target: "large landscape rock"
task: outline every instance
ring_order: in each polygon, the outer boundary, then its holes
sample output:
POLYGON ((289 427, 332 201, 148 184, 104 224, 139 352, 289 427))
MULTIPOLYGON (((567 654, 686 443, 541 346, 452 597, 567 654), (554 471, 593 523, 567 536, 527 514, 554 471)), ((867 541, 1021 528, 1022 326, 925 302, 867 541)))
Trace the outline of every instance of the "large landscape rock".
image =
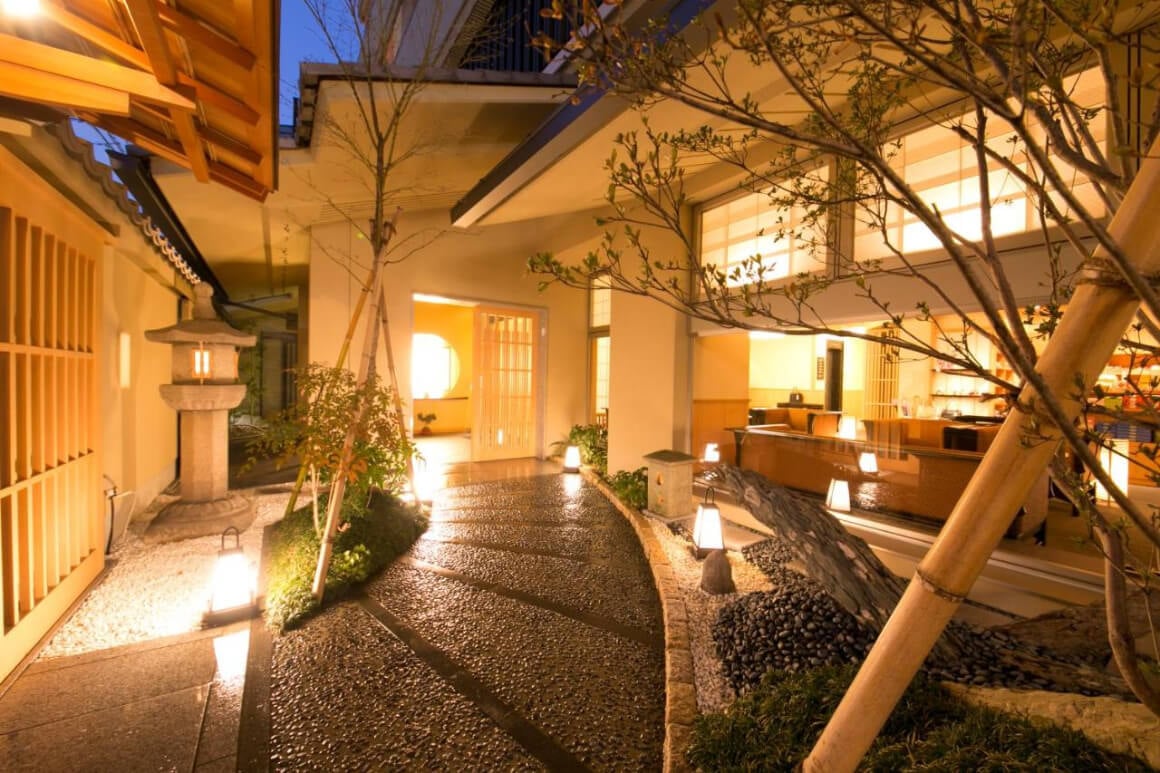
POLYGON ((1108 697, 1088 697, 1074 694, 984 687, 967 687, 948 683, 949 688, 972 702, 998 709, 1045 719, 1081 732, 1095 743, 1110 751, 1132 755, 1144 761, 1152 767, 1160 769, 1160 720, 1141 704, 1123 701, 1108 697))

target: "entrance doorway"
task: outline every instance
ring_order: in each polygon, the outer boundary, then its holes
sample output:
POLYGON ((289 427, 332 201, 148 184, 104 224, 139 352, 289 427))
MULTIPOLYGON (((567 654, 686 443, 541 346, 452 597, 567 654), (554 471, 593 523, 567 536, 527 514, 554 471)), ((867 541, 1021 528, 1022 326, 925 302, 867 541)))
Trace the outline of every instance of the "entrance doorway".
POLYGON ((467 300, 415 294, 413 309, 411 373, 411 410, 416 439, 424 456, 440 464, 538 456, 542 450, 542 357, 543 313, 539 310, 508 307, 467 300))
POLYGON ((472 436, 472 458, 476 461, 529 457, 537 455, 539 442, 538 397, 540 381, 538 377, 540 318, 539 312, 481 306, 476 309, 474 329, 477 397, 475 401, 475 418, 472 436))
POLYGON ((841 411, 843 400, 843 384, 844 350, 842 341, 827 341, 824 381, 824 408, 828 411, 841 411))

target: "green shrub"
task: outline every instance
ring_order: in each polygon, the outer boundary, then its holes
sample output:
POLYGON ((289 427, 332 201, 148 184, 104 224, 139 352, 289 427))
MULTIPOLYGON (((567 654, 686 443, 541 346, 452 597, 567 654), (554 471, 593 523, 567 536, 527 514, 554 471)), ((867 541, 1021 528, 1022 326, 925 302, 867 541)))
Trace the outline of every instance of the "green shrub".
MULTIPOLYGON (((921 770, 926 771, 1000 770, 1005 771, 1148 771, 1148 767, 1136 759, 1106 752, 1075 731, 1020 716, 968 704, 921 674, 910 686, 860 766, 860 770, 877 771, 921 770)), ((853 678, 855 667, 817 669, 792 675, 770 671, 761 686, 740 697, 725 713, 699 717, 687 758, 696 769, 710 771, 737 770, 790 771, 808 754, 853 678)))
POLYGON ((641 467, 633 471, 618 471, 609 478, 609 485, 620 500, 631 508, 642 509, 648 505, 648 483, 647 468, 641 467))
MULTIPOLYGON (((327 576, 326 600, 330 601, 345 596, 407 550, 427 528, 427 519, 418 509, 404 504, 391 495, 376 491, 369 496, 369 504, 364 508, 344 508, 347 527, 337 535, 334 552, 327 576)), ((313 529, 311 509, 308 505, 292 513, 273 527, 267 594, 267 621, 276 631, 294 627, 318 609, 318 604, 310 594, 320 543, 313 529)))

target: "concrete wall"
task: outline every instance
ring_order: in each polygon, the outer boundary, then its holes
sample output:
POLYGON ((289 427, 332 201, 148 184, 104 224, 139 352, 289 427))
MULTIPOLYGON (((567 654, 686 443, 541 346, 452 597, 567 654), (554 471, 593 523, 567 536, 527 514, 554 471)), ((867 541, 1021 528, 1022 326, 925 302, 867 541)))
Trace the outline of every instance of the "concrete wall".
MULTIPOLYGON (((577 222, 577 218, 451 231, 446 210, 403 214, 395 242, 412 253, 403 261, 388 267, 384 282, 391 323, 391 336, 402 395, 409 407, 411 403, 410 372, 411 337, 415 329, 412 294, 434 294, 487 304, 543 310, 547 327, 541 342, 546 355, 543 389, 544 420, 539 454, 543 455, 553 441, 564 438, 572 424, 584 422, 586 394, 587 326, 587 292, 557 286, 540 293, 536 279, 525 274, 526 259, 534 252, 559 246, 566 248, 591 229, 591 221, 577 222)), ((309 331, 305 341, 310 362, 334 363, 369 263, 369 249, 345 223, 313 227, 309 298, 309 331)), ((362 328, 351 349, 355 359, 361 354, 362 328)), ((380 373, 386 372, 380 348, 380 373)))

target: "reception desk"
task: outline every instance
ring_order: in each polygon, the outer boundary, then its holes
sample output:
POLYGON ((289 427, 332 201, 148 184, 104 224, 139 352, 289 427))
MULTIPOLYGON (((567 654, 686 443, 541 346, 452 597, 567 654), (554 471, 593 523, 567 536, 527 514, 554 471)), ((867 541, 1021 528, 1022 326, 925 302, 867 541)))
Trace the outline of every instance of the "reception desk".
MULTIPOLYGON (((844 479, 849 482, 852 502, 857 509, 902 514, 939 524, 947 519, 983 457, 983 453, 930 447, 894 445, 887 447, 865 442, 807 435, 770 428, 747 427, 736 430, 741 441, 737 465, 757 472, 777 483, 791 488, 825 496, 831 479, 844 479), (878 474, 864 474, 858 467, 858 457, 864 451, 876 451, 878 474)), ((1019 513, 1014 515, 1009 537, 1029 536, 1043 523, 1047 512, 1048 479, 1045 471, 1019 513)))

